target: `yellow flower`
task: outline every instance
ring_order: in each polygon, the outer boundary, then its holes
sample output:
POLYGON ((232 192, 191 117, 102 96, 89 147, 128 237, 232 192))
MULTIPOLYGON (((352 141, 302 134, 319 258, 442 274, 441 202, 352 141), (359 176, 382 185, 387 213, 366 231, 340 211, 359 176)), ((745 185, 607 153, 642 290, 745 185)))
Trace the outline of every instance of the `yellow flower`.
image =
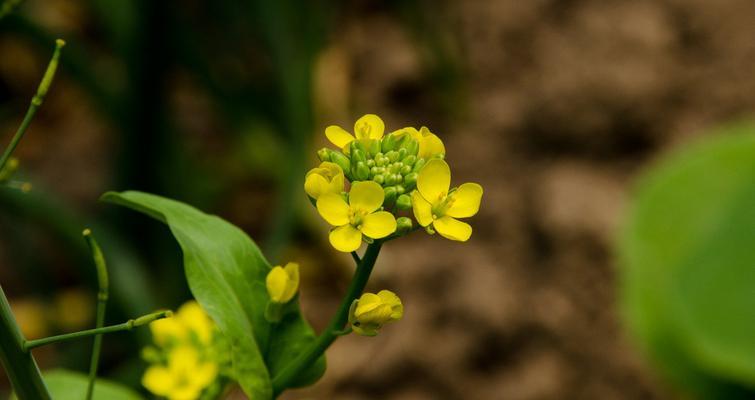
POLYGON ((462 241, 468 240, 472 232, 471 226, 456 219, 474 216, 478 212, 483 192, 482 186, 475 183, 466 183, 449 192, 450 184, 450 169, 447 163, 440 159, 432 159, 421 169, 417 182, 417 189, 412 194, 412 204, 415 217, 421 226, 426 227, 430 225, 443 236, 451 240, 462 241))
POLYGON ((289 302, 295 295, 298 289, 300 279, 299 274, 299 265, 290 261, 285 267, 277 266, 273 267, 266 277, 266 284, 267 290, 272 302, 281 304, 289 302))
POLYGON ((329 141, 340 148, 345 148, 351 141, 358 139, 380 139, 383 137, 385 126, 383 121, 377 115, 371 114, 366 114, 357 120, 354 126, 354 136, 342 128, 334 125, 328 126, 324 132, 329 141))
POLYGON ((171 400, 193 400, 199 398, 203 390, 215 380, 218 374, 218 367, 215 363, 200 360, 199 353, 195 348, 188 346, 181 346, 173 349, 169 354, 166 366, 158 365, 149 367, 142 378, 142 385, 156 395, 165 397, 171 400))
POLYGON ((418 130, 413 127, 408 127, 392 132, 391 135, 395 135, 398 137, 405 135, 409 135, 419 143, 419 150, 417 156, 419 158, 429 159, 437 156, 444 157, 446 152, 444 144, 440 138, 431 132, 428 128, 423 126, 418 130))
POLYGON ((387 323, 400 320, 403 316, 403 305, 397 295, 390 291, 386 290, 382 290, 376 294, 370 293, 365 293, 356 301, 352 305, 350 312, 350 323, 354 332, 361 335, 368 336, 375 336, 380 328, 387 323))
POLYGON ((317 201, 317 208, 322 217, 329 223, 335 227, 330 233, 329 238, 333 247, 342 252, 351 252, 357 250, 361 244, 363 235, 373 239, 378 239, 388 236, 396 230, 396 219, 391 213, 384 211, 376 211, 382 206, 385 196, 382 186, 372 181, 354 182, 349 193, 349 203, 345 201, 342 196, 334 194, 323 194, 317 201))
POLYGON ((306 174, 304 188, 307 194, 311 197, 315 199, 319 198, 323 193, 330 193, 339 194, 344 191, 345 176, 341 167, 334 163, 330 162, 322 162, 319 167, 312 169, 306 174))
POLYGON ((154 342, 160 346, 165 346, 177 343, 185 343, 193 337, 197 340, 199 345, 209 345, 212 341, 215 326, 213 322, 196 301, 190 301, 182 305, 172 318, 168 318, 155 321, 150 324, 150 329, 152 333, 154 342))

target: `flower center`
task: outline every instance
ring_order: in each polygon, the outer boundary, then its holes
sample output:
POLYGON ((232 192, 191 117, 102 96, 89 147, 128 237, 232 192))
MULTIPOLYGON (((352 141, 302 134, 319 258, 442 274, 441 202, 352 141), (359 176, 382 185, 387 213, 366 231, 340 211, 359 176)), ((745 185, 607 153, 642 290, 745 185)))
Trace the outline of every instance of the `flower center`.
POLYGON ((444 192, 439 195, 437 200, 433 204, 433 206, 431 210, 433 219, 437 219, 443 217, 446 213, 448 209, 452 206, 455 201, 455 197, 452 192, 450 195, 444 192))
POLYGON ((357 228, 361 227, 363 217, 367 214, 366 212, 354 209, 355 208, 350 208, 348 214, 350 226, 351 225, 357 228))

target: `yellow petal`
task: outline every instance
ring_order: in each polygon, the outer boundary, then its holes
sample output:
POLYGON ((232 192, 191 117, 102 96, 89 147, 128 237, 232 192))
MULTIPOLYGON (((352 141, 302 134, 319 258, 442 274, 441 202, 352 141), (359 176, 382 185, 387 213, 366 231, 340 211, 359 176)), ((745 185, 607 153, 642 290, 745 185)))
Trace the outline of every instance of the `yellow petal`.
POLYGON ((375 310, 382 304, 382 300, 378 295, 371 293, 364 293, 359 299, 354 314, 356 318, 360 318, 365 315, 375 310))
POLYGON ((437 156, 442 156, 446 153, 444 144, 439 137, 429 131, 426 127, 422 127, 420 130, 421 139, 419 139, 419 148, 418 157, 428 159, 437 156))
POLYGON ((342 148, 355 139, 355 137, 349 133, 339 126, 331 125, 326 128, 325 134, 329 141, 339 148, 342 148))
POLYGON ((200 342, 204 344, 208 344, 212 341, 212 337, 214 326, 213 322, 201 307, 196 301, 189 301, 180 307, 175 318, 196 335, 200 342))
POLYGON ((417 129, 413 127, 405 127, 392 132, 388 135, 395 136, 397 140, 407 135, 418 141, 421 139, 421 135, 417 129))
POLYGON ((341 196, 333 193, 327 193, 322 195, 318 198, 316 203, 318 211, 323 218, 329 223, 334 226, 339 226, 347 224, 349 221, 349 206, 341 196))
POLYGON ((167 318, 152 322, 149 326, 155 343, 161 346, 165 346, 172 341, 181 341, 187 336, 188 330, 182 323, 175 318, 167 318))
POLYGON ((397 224, 395 217, 391 213, 384 211, 381 211, 366 215, 362 219, 362 223, 359 228, 364 235, 374 239, 379 239, 387 236, 396 231, 397 224))
POLYGON ((417 188, 422 196, 431 204, 435 204, 443 198, 448 192, 450 185, 450 169, 448 165, 444 160, 438 159, 432 159, 420 170, 417 182, 417 188))
POLYGON ((300 281, 299 264, 292 262, 288 262, 284 268, 288 278, 282 300, 283 302, 287 302, 291 300, 295 295, 298 290, 299 285, 300 281))
POLYGON ((204 388, 210 385, 216 378, 218 374, 218 368, 217 364, 210 362, 206 362, 197 367, 192 375, 192 379, 195 384, 200 387, 204 388))
POLYGON ((362 233, 351 225, 347 224, 334 229, 330 233, 329 238, 330 242, 336 250, 344 252, 351 252, 356 250, 360 247, 362 239, 362 233))
POLYGON ((186 380, 183 385, 177 387, 167 396, 168 400, 197 400, 201 394, 203 388, 200 387, 194 384, 189 380, 186 380))
POLYGON ((465 183, 460 186, 452 195, 453 202, 446 212, 446 215, 456 218, 465 218, 473 216, 479 211, 481 200, 483 193, 483 189, 480 184, 472 183, 465 183))
POLYGON ((289 276, 283 268, 279 266, 275 266, 266 276, 266 287, 269 295, 272 301, 278 303, 282 303, 286 302, 284 298, 289 279, 289 276))
POLYGON ((377 115, 371 114, 366 114, 357 120, 354 127, 355 135, 357 139, 380 139, 383 137, 385 126, 383 121, 377 115))
POLYGON ((422 196, 417 190, 413 191, 411 196, 412 202, 413 212, 418 222, 421 226, 425 227, 429 225, 433 222, 432 215, 432 205, 426 200, 422 196))
POLYGON ((311 197, 315 199, 319 198, 321 194, 328 192, 328 182, 325 177, 319 174, 315 173, 308 174, 305 178, 304 188, 306 193, 311 197))
POLYGON ((356 182, 353 184, 349 193, 349 204, 354 209, 366 213, 371 213, 380 208, 384 200, 384 190, 379 184, 373 181, 363 181, 361 182, 356 182))
POLYGON ((199 354, 195 348, 187 345, 184 345, 173 348, 168 356, 168 366, 171 373, 175 374, 188 371, 192 371, 199 362, 199 354))
POLYGON ((160 366, 150 366, 145 372, 142 378, 142 385, 155 395, 161 396, 165 396, 173 390, 176 383, 174 377, 167 368, 160 366))
POLYGON ((400 320, 403 316, 403 305, 399 297, 394 293, 388 290, 382 290, 376 295, 381 298, 382 303, 387 305, 391 307, 392 312, 390 316, 391 320, 400 320))
POLYGON ((464 242, 470 238, 472 231, 471 226, 465 223, 448 216, 444 216, 434 221, 433 226, 438 233, 447 238, 452 240, 464 242))

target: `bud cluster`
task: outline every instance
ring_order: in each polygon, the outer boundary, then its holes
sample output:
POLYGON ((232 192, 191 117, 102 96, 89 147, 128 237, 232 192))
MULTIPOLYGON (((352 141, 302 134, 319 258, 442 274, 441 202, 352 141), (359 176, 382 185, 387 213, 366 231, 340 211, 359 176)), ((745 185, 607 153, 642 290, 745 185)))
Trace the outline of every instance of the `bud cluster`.
POLYGON ((345 147, 343 152, 326 148, 321 149, 318 153, 320 160, 332 162, 340 166, 350 182, 365 181, 374 181, 382 186, 385 194, 384 204, 386 208, 396 207, 402 210, 407 210, 411 208, 411 199, 408 194, 415 188, 419 172, 426 162, 424 158, 418 158, 419 142, 409 135, 402 135, 390 134, 380 139, 358 139, 351 142, 345 147))

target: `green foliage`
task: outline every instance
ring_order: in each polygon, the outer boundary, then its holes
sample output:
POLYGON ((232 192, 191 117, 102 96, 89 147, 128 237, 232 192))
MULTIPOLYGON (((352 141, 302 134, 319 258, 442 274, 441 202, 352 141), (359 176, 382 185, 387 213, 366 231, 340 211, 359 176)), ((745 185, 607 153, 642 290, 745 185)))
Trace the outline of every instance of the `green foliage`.
MULTIPOLYGON (((85 398, 89 379, 87 375, 81 373, 60 369, 43 372, 43 377, 53 399, 58 400, 80 400, 85 398)), ((141 396, 127 387, 102 379, 97 379, 93 395, 93 400, 142 400, 141 396)), ((15 399, 14 395, 11 399, 15 399)))
MULTIPOLYGON (((130 191, 121 193, 107 193, 102 200, 128 207, 166 223, 183 250, 185 272, 192 293, 232 344, 234 372, 238 381, 248 396, 257 399, 272 399, 271 379, 292 360, 314 339, 314 332, 301 316, 297 298, 289 303, 280 322, 272 324, 266 320, 264 314, 269 300, 265 286, 265 278, 271 267, 254 242, 240 229, 216 216, 209 215, 180 202, 145 193, 130 191)), ((301 386, 315 382, 325 371, 325 359, 321 358, 301 374, 291 386, 301 386)))
POLYGON ((751 396, 755 383, 755 124, 741 124, 730 127, 718 135, 670 157, 646 175, 639 185, 629 217, 619 245, 623 278, 623 301, 628 325, 672 379, 707 398, 731 398, 751 396))

